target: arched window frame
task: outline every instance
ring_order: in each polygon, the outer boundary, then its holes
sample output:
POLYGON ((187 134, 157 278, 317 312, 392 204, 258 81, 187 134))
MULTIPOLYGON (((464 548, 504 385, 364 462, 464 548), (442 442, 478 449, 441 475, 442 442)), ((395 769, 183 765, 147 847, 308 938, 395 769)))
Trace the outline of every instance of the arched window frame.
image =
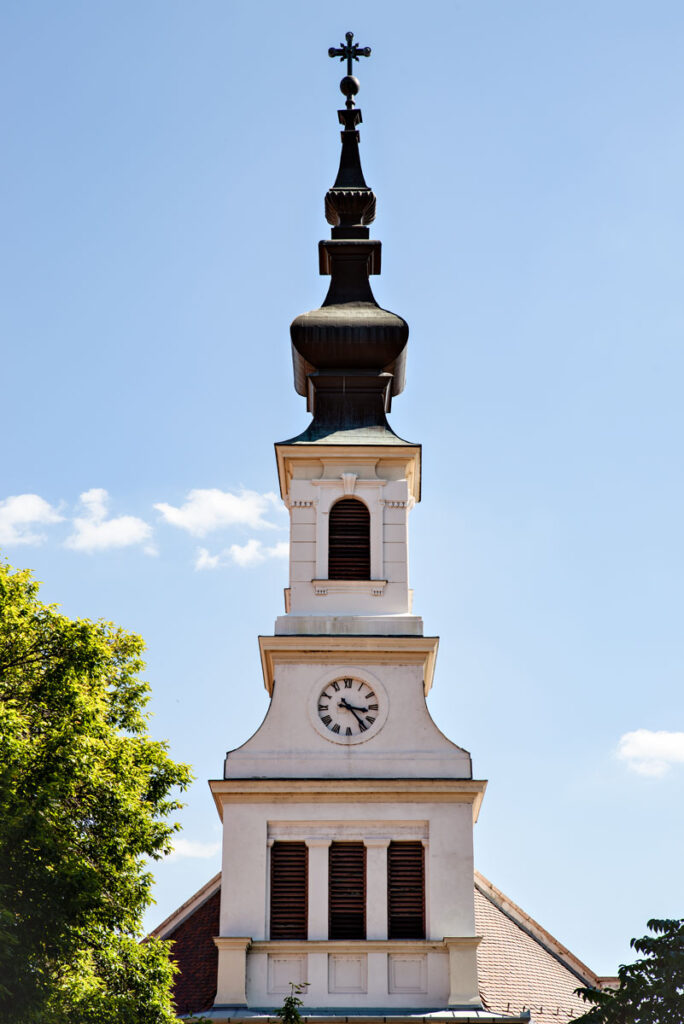
MULTIPOLYGON (((371 514, 367 504, 356 495, 342 495, 331 505, 328 516, 328 579, 355 581, 368 580, 372 578, 371 563, 371 537, 372 529, 371 514), (354 512, 354 517, 358 517, 352 534, 354 547, 348 556, 351 564, 346 568, 352 571, 352 575, 332 575, 331 554, 334 538, 332 525, 335 518, 335 513, 343 504, 349 507, 358 506, 358 510, 354 512), (358 571, 361 567, 358 563, 367 561, 367 570, 362 575, 358 575, 358 571)), ((338 547, 338 559, 344 563, 346 554, 340 557, 340 551, 338 547)))
POLYGON ((341 480, 313 480, 312 484, 320 487, 320 497, 316 505, 316 579, 328 580, 329 512, 333 505, 343 497, 353 497, 363 502, 368 508, 370 515, 370 567, 372 580, 382 580, 384 576, 383 543, 383 511, 382 490, 387 481, 381 479, 357 480, 354 489, 344 488, 341 480))

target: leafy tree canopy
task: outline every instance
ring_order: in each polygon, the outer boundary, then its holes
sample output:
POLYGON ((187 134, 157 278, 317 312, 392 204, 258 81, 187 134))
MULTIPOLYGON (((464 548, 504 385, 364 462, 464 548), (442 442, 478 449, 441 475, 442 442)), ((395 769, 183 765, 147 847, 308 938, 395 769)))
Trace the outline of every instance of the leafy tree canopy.
POLYGON ((139 679, 143 640, 109 623, 70 619, 38 599, 38 585, 29 574, 0 563, 0 1021, 15 1024, 160 1024, 174 1020, 169 992, 174 970, 166 944, 155 941, 140 944, 142 915, 151 902, 152 875, 145 868, 146 858, 158 859, 171 849, 170 838, 178 826, 166 820, 180 806, 173 793, 190 782, 189 768, 170 759, 165 745, 147 736, 148 685, 139 679))
POLYGON ((589 988, 577 989, 578 994, 594 1007, 576 1020, 575 1024, 681 1024, 684 1020, 684 919, 672 920, 651 919, 646 927, 654 934, 631 940, 631 945, 643 958, 619 968, 619 988, 600 990, 589 988))

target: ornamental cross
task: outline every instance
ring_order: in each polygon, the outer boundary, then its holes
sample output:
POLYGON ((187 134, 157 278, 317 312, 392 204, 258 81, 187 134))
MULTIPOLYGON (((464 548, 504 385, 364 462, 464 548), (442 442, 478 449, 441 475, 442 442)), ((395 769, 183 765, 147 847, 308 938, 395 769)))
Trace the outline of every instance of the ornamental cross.
POLYGON ((347 60, 347 75, 352 76, 352 61, 358 61, 359 56, 369 57, 371 54, 371 47, 359 47, 357 43, 353 43, 353 33, 348 31, 345 35, 346 41, 346 45, 340 43, 340 48, 330 47, 328 53, 330 57, 339 57, 341 61, 347 60))

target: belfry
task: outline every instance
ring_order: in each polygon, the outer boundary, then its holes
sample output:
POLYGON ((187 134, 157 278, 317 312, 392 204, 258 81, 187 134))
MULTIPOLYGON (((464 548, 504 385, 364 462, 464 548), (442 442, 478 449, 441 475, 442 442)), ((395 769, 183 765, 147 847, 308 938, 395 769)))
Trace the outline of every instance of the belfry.
POLYGON ((179 1016, 201 1013, 218 1021, 272 1016, 293 984, 306 985, 303 1014, 313 1022, 350 1017, 370 1021, 422 1018, 486 1022, 530 1020, 566 1021, 582 1006, 572 993, 578 985, 598 982, 589 970, 473 869, 473 831, 487 783, 474 777, 469 753, 441 734, 425 704, 435 673, 438 638, 425 635, 409 583, 409 518, 421 495, 421 447, 397 436, 387 421, 393 399, 403 391, 409 329, 402 317, 377 305, 369 280, 381 271, 381 242, 369 237, 377 200, 364 178, 359 152, 361 111, 354 105, 360 82, 352 74, 354 62, 371 54, 347 33, 346 42, 328 53, 348 63, 340 88, 347 101, 338 114, 342 144, 338 175, 324 198, 331 237, 319 243, 319 270, 331 280, 321 307, 297 316, 290 327, 295 387, 312 417, 303 433, 275 445, 280 494, 290 516, 289 586, 273 634, 259 637, 262 673, 271 704, 259 730, 225 759, 223 777, 209 783, 223 824, 222 872, 157 929, 156 934, 172 939, 181 974, 175 991, 179 1016))

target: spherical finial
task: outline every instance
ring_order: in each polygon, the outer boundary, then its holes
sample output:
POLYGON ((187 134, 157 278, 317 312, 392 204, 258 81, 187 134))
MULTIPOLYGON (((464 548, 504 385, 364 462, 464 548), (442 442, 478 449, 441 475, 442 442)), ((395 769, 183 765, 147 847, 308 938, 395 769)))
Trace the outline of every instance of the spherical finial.
POLYGON ((359 79, 354 76, 346 75, 340 82, 340 90, 347 98, 358 94, 360 87, 359 79))

